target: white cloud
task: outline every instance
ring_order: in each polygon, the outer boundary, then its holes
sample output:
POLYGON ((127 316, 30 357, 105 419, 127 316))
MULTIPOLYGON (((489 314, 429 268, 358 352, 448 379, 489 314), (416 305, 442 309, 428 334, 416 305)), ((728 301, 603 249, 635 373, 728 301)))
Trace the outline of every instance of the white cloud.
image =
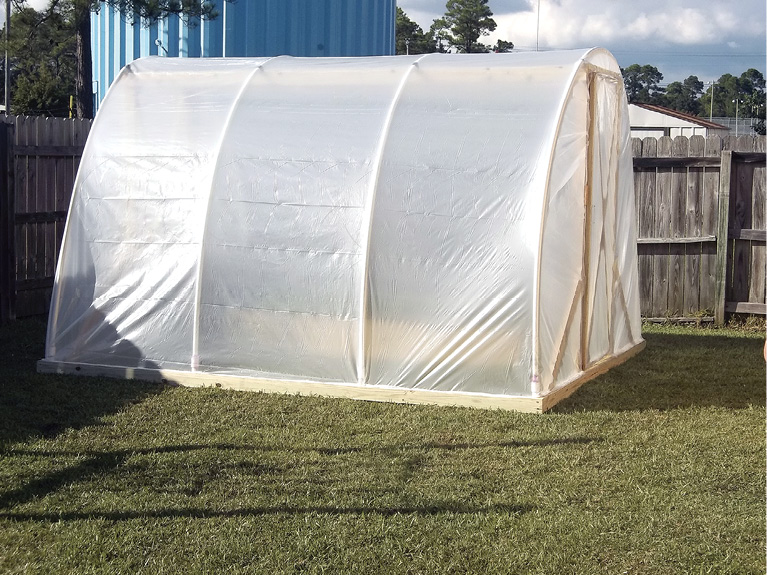
MULTIPOLYGON (((642 2, 641 6, 627 5, 622 2, 599 0, 582 1, 574 0, 541 0, 539 37, 541 45, 566 48, 587 46, 618 41, 650 41, 657 40, 676 45, 710 44, 713 40, 736 34, 744 34, 754 36, 764 35, 764 21, 756 16, 765 9, 741 7, 738 11, 727 7, 680 1, 664 3, 656 1, 642 2)), ((529 10, 512 14, 496 14, 496 21, 500 23, 496 35, 509 39, 519 45, 533 45, 538 24, 537 5, 530 4, 529 10)))
MULTIPOLYGON (((518 49, 536 49, 536 39, 541 49, 560 49, 602 46, 627 58, 637 58, 630 62, 652 63, 666 60, 676 74, 697 74, 702 77, 716 77, 725 72, 740 74, 750 66, 765 71, 765 24, 767 8, 764 0, 644 0, 640 2, 629 0, 527 0, 524 6, 517 0, 489 0, 497 25, 496 31, 483 39, 484 43, 491 44, 500 39, 512 41, 518 49), (540 4, 540 22, 536 10, 540 4)), ((444 13, 444 3, 433 0, 398 0, 398 5, 427 30, 432 20, 444 13)))
MULTIPOLYGON (((27 0, 27 5, 37 10, 40 10, 48 6, 51 0, 27 0)), ((5 2, 0 2, 0 26, 4 26, 5 18, 5 2)))
MULTIPOLYGON (((611 41, 651 41, 656 40, 679 45, 709 44, 713 41, 730 39, 733 35, 765 38, 765 0, 646 0, 640 3, 617 0, 527 0, 527 7, 516 11, 504 12, 496 11, 494 17, 498 25, 497 30, 488 37, 493 40, 500 38, 525 46, 535 45, 536 30, 542 45, 561 48, 588 46, 611 41), (537 9, 539 5, 541 11, 539 29, 537 9)), ((420 0, 399 0, 400 7, 427 31, 433 19, 442 14, 436 9, 437 3, 420 0)))

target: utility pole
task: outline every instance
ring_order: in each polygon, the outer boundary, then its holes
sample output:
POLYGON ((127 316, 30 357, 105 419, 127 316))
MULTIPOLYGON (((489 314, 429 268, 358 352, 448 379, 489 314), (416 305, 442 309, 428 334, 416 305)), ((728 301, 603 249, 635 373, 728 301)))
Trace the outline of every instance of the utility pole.
POLYGON ((10 70, 8 52, 8 46, 10 35, 11 11, 11 0, 5 0, 5 32, 4 36, 6 45, 5 47, 4 60, 4 103, 6 118, 10 113, 10 70))
POLYGON ((540 0, 538 0, 537 5, 537 15, 536 36, 536 52, 539 51, 539 39, 540 17, 540 0))

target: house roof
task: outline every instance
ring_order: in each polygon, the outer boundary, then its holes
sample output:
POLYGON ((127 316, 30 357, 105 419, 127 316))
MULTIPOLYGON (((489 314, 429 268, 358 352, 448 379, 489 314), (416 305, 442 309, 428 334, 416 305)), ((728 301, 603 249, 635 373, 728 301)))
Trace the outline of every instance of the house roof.
POLYGON ((659 105, 644 103, 633 102, 632 105, 669 116, 696 124, 709 129, 728 130, 728 127, 723 125, 712 122, 700 117, 695 116, 659 105))

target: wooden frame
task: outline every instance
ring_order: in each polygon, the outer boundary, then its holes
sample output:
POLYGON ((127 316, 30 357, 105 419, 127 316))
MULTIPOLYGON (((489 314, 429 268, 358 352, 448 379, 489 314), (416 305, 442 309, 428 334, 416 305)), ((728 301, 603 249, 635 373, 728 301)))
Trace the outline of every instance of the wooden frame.
POLYGON ((218 387, 235 390, 296 395, 306 395, 409 404, 423 404, 505 410, 532 413, 543 413, 573 393, 583 384, 634 356, 646 346, 644 341, 616 356, 606 358, 596 363, 570 381, 544 396, 540 397, 501 396, 489 394, 452 392, 305 381, 281 381, 228 374, 140 368, 128 368, 102 365, 40 360, 37 365, 38 373, 63 374, 151 381, 188 387, 218 387))

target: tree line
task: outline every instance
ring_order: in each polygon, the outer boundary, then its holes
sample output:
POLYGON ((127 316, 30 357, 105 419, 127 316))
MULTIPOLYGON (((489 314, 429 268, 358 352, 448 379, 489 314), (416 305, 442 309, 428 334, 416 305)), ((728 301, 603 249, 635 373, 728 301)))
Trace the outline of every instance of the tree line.
POLYGON ((463 53, 510 52, 514 46, 512 42, 499 40, 492 47, 484 44, 479 40, 496 29, 497 25, 492 17, 493 13, 488 4, 488 0, 447 0, 446 10, 443 16, 434 20, 428 32, 424 32, 420 26, 409 18, 400 7, 396 7, 395 40, 396 54, 408 54, 443 53, 453 50, 463 53))
POLYGON ((655 66, 634 64, 622 70, 627 95, 629 102, 656 104, 699 117, 737 117, 758 119, 753 129, 760 134, 765 135, 765 77, 761 72, 753 68, 748 69, 738 77, 728 73, 723 75, 716 81, 706 85, 693 74, 681 82, 678 81, 662 86, 663 75, 655 66))
MULTIPOLYGON (((25 0, 12 0, 9 41, 3 40, 8 56, 11 103, 10 113, 30 115, 93 117, 93 95, 91 29, 91 14, 107 6, 117 8, 124 14, 133 14, 135 19, 146 25, 173 14, 191 20, 216 18, 218 14, 214 5, 209 0, 50 0, 47 7, 39 11, 29 6, 25 0)), ((0 74, 4 83, 5 69, 0 74)))
MULTIPOLYGON (((35 10, 23 0, 13 0, 10 35, 7 45, 10 72, 11 114, 93 117, 90 17, 105 5, 117 8, 125 14, 134 14, 136 19, 146 25, 173 14, 192 22, 218 17, 215 6, 208 0, 50 0, 45 10, 35 10)), ((752 67, 738 77, 726 74, 707 87, 695 76, 663 86, 663 76, 654 66, 634 64, 622 70, 628 101, 657 104, 700 117, 736 116, 758 118, 757 132, 764 133, 765 104, 765 79, 762 73, 752 67)), ((498 40, 493 46, 480 41, 497 27, 487 0, 447 0, 444 15, 436 19, 426 32, 400 8, 396 8, 396 29, 395 46, 397 54, 417 54, 454 51, 459 53, 510 52, 515 47, 511 41, 498 40)))
MULTIPOLYGON (((652 65, 633 64, 621 69, 629 102, 655 104, 699 117, 750 117, 758 120, 753 129, 760 134, 765 134, 765 79, 762 73, 752 67, 738 77, 725 73, 716 82, 706 85, 693 74, 681 82, 677 81, 664 86, 662 73, 652 65)), ((397 7, 396 28, 396 54, 421 54, 454 50, 461 53, 482 52, 511 52, 514 47, 513 43, 500 40, 493 46, 482 44, 479 39, 497 28, 486 0, 448 0, 445 15, 434 20, 429 30, 425 32, 418 24, 411 20, 401 8, 397 7)))

